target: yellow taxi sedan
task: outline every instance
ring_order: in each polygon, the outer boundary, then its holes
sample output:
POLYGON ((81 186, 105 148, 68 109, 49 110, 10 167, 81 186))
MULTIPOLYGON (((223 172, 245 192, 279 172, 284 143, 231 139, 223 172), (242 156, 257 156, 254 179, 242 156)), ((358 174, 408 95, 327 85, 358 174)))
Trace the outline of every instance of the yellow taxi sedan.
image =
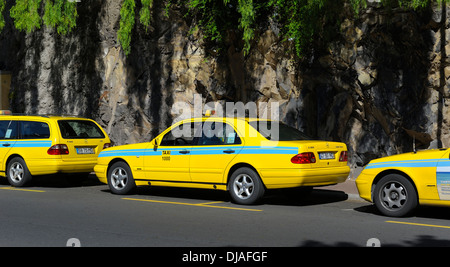
POLYGON ((433 205, 450 206, 450 161, 449 159, 450 149, 434 149, 391 156, 370 161, 355 181, 361 198, 374 203, 378 210, 384 215, 394 217, 399 217, 408 215, 419 205, 433 205))
POLYGON ((347 162, 347 148, 344 143, 312 140, 304 134, 296 129, 275 121, 244 118, 203 117, 184 120, 174 124, 150 142, 112 147, 101 152, 98 158, 98 163, 94 169, 100 181, 109 185, 111 192, 117 194, 128 194, 137 186, 149 185, 216 189, 229 191, 233 201, 240 204, 252 204, 261 199, 267 189, 320 186, 334 184, 345 181, 349 173, 347 162))

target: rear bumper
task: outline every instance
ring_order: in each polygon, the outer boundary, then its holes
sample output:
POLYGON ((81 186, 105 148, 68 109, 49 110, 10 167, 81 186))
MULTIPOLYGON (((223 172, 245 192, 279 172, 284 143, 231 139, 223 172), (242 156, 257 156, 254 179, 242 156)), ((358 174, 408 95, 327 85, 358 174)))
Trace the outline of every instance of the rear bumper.
POLYGON ((261 169, 260 172, 263 182, 268 189, 287 188, 305 186, 318 186, 329 185, 343 182, 347 179, 350 172, 349 166, 341 166, 339 167, 322 168, 300 169, 261 169))
POLYGON ((29 170, 32 175, 43 175, 59 173, 85 173, 92 172, 98 160, 83 161, 79 161, 67 162, 60 159, 56 159, 50 160, 46 159, 45 161, 26 161, 27 166, 29 170))

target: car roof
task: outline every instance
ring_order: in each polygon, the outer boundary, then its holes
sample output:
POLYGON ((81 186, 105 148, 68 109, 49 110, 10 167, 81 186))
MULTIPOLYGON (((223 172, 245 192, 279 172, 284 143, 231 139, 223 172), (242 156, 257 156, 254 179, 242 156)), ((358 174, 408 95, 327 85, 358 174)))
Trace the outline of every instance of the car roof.
POLYGON ((57 119, 89 119, 73 115, 69 115, 49 114, 12 114, 10 115, 0 115, 0 120, 3 119, 29 119, 33 118, 36 119, 40 118, 57 119))

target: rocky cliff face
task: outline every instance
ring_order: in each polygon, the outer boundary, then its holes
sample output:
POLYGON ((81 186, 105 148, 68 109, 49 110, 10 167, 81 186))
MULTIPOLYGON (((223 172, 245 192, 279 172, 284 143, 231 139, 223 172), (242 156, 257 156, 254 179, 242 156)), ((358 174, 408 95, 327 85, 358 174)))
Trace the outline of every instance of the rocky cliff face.
POLYGON ((79 18, 76 32, 62 38, 47 28, 31 34, 18 33, 7 26, 0 36, 0 69, 13 72, 11 101, 14 112, 75 114, 93 118, 103 126, 116 144, 148 141, 172 123, 179 115, 175 103, 186 103, 193 108, 195 94, 201 94, 203 103, 216 102, 225 106, 225 102, 279 103, 280 119, 318 138, 346 142, 349 148, 351 165, 363 165, 373 158, 412 150, 413 138, 419 148, 450 146, 450 91, 446 84, 450 82, 450 19, 450 7, 435 6, 427 12, 387 11, 373 3, 356 18, 349 17, 342 20, 337 38, 327 44, 324 49, 318 49, 304 64, 299 65, 286 53, 287 49, 278 36, 277 24, 270 23, 266 29, 261 29, 250 53, 244 56, 238 39, 230 33, 227 49, 221 56, 214 56, 214 51, 205 51, 200 32, 194 30, 183 16, 183 11, 174 6, 170 11, 170 17, 165 16, 162 3, 155 4, 151 29, 146 31, 138 26, 133 33, 132 52, 128 58, 124 57, 116 38, 118 28, 120 1, 97 1, 79 2, 79 18))

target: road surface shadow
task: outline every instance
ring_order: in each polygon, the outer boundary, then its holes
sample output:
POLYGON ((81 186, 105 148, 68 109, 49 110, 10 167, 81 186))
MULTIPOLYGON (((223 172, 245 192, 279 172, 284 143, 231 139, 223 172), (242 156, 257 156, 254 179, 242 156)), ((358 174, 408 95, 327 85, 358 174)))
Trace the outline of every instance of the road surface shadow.
MULTIPOLYGON (((61 188, 82 187, 86 187, 104 185, 98 179, 95 174, 56 174, 54 175, 33 176, 32 180, 24 188, 30 189, 34 187, 45 188, 61 188)), ((10 186, 10 185, 6 177, 0 177, 0 186, 10 186)))
MULTIPOLYGON (((341 191, 318 189, 313 189, 312 191, 308 192, 299 191, 295 189, 280 189, 276 190, 267 190, 261 201, 253 206, 270 205, 301 206, 307 206, 324 204, 348 200, 348 195, 341 191)), ((163 197, 179 199, 199 200, 200 201, 211 202, 215 201, 232 202, 228 192, 219 190, 187 188, 167 187, 158 187, 145 186, 136 188, 132 195, 163 197)), ((110 193, 109 188, 101 191, 110 193)), ((186 200, 179 200, 182 202, 186 200)))
POLYGON ((263 200, 264 204, 276 205, 297 206, 306 206, 319 205, 338 202, 344 201, 348 199, 348 195, 342 191, 329 190, 317 188, 314 188, 311 192, 306 192, 297 188, 292 189, 287 189, 269 190, 266 194, 263 200))
MULTIPOLYGON (((422 218, 435 219, 450 220, 450 207, 430 206, 420 206, 410 215, 402 218, 422 218)), ((363 206, 355 208, 354 210, 359 212, 377 215, 379 216, 383 216, 387 218, 391 218, 393 217, 388 217, 381 214, 378 210, 374 204, 368 204, 363 206)), ((397 217, 392 219, 398 219, 397 217)))

